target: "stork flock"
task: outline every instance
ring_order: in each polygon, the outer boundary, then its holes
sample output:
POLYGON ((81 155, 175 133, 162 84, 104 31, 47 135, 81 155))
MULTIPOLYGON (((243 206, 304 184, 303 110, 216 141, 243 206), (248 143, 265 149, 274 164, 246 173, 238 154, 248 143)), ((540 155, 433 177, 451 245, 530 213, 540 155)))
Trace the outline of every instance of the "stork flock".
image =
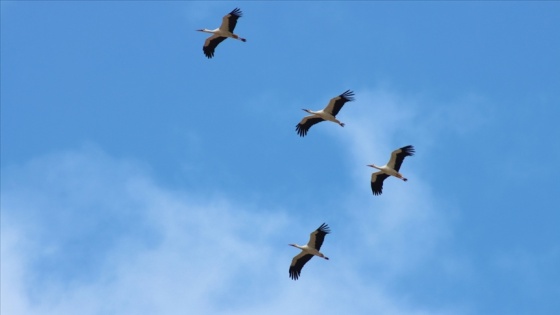
MULTIPOLYGON (((330 121, 343 127, 346 125, 336 118, 337 115, 345 104, 354 100, 354 93, 350 90, 346 90, 345 92, 331 99, 324 109, 316 111, 306 109, 302 109, 310 115, 303 117, 301 121, 296 125, 296 133, 301 137, 305 137, 312 126, 323 121, 330 121)), ((381 195, 384 181, 391 176, 406 182, 408 179, 399 172, 405 157, 414 155, 415 151, 413 145, 407 145, 393 151, 388 162, 384 165, 380 166, 374 164, 366 165, 376 169, 377 171, 371 174, 371 189, 373 195, 381 195)), ((307 245, 288 244, 301 250, 301 252, 293 258, 289 268, 289 277, 295 281, 299 278, 303 267, 309 260, 315 256, 329 260, 320 250, 326 235, 330 233, 330 228, 325 222, 310 234, 307 245)), ((213 34, 207 38, 203 46, 203 53, 208 59, 213 58, 216 47, 227 38, 231 38, 245 42, 247 40, 232 32, 234 32, 238 20, 242 15, 242 11, 238 8, 236 8, 223 17, 220 27, 212 30, 208 29, 199 29, 198 31, 213 34)))

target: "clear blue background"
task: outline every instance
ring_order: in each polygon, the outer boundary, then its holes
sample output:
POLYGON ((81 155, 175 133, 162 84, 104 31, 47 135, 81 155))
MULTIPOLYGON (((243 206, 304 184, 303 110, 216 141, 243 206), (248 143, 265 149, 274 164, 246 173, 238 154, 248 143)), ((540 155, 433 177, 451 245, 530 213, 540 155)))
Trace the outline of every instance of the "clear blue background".
POLYGON ((558 314, 560 310, 560 192, 558 162, 560 158, 560 2, 123 2, 1 1, 1 314, 440 314, 558 314), (287 243, 306 243, 310 232, 326 221, 332 228, 322 248, 331 261, 312 259, 296 283, 288 278, 288 266, 296 251, 287 243), (384 164, 394 148, 414 144, 418 154, 405 160, 401 171, 409 180, 386 179, 383 196, 371 196, 368 163, 384 164), (313 127, 306 138, 297 137, 294 127, 305 114, 301 108, 319 109, 348 88, 356 93, 356 102, 347 103, 338 116, 346 128, 326 121, 313 127), (244 13, 235 30, 247 43, 228 39, 217 47, 214 59, 208 60, 201 51, 207 35, 193 30, 218 27, 223 16, 238 6, 244 13))

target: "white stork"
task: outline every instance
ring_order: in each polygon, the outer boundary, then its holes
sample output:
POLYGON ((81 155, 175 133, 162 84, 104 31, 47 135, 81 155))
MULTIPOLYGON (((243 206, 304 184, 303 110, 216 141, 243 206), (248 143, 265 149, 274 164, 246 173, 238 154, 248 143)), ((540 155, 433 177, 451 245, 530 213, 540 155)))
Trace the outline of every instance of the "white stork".
POLYGON ((353 101, 354 94, 351 90, 347 90, 339 96, 332 98, 326 107, 322 110, 317 111, 313 111, 308 109, 302 109, 312 115, 304 117, 296 127, 297 132, 302 138, 306 135, 310 127, 322 121, 327 120, 338 124, 343 127, 345 124, 336 119, 336 116, 345 103, 349 101, 353 101))
POLYGON ((413 145, 407 145, 392 152, 391 157, 389 161, 386 165, 380 167, 373 164, 367 166, 375 168, 381 171, 376 172, 371 175, 371 185, 372 191, 374 195, 378 195, 382 194, 383 181, 390 176, 393 176, 403 180, 404 181, 408 181, 403 175, 399 173, 399 170, 405 157, 414 155, 415 151, 413 145))
POLYGON ((212 58, 214 55, 214 51, 217 46, 228 37, 240 40, 246 43, 246 39, 239 36, 233 33, 238 20, 242 15, 242 11, 238 8, 236 8, 228 14, 223 17, 221 26, 218 28, 213 30, 205 29, 196 30, 198 31, 208 33, 212 33, 213 35, 206 39, 205 43, 203 47, 203 51, 207 58, 212 58))
POLYGON ((296 244, 288 244, 291 246, 301 249, 302 251, 297 255, 293 258, 289 270, 289 275, 291 279, 296 280, 299 278, 301 271, 303 267, 313 256, 317 256, 328 260, 329 258, 319 251, 323 243, 326 234, 330 234, 330 230, 327 224, 323 223, 320 227, 311 233, 309 241, 306 245, 301 246, 296 244))

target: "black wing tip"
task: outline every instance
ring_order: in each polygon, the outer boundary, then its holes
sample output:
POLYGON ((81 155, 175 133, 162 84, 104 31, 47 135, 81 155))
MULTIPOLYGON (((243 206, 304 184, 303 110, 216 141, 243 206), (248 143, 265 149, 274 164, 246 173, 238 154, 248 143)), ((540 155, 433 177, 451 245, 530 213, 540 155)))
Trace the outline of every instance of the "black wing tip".
POLYGON ((355 100, 354 96, 354 92, 351 90, 346 90, 345 92, 340 95, 340 97, 344 98, 348 101, 353 101, 355 100))
MULTIPOLYGON (((380 195, 382 194, 383 186, 381 182, 381 184, 379 183, 371 182, 371 186, 372 194, 375 195, 380 195)), ((376 179, 379 180, 380 180, 380 178, 376 179)))
POLYGON ((241 18, 243 14, 241 10, 239 9, 241 8, 236 8, 230 12, 230 14, 239 18, 240 16, 241 18))
POLYGON ((299 278, 300 274, 301 271, 298 272, 292 265, 289 270, 289 277, 293 280, 295 281, 296 280, 299 278))
POLYGON ((303 128, 300 124, 297 124, 296 126, 296 130, 297 134, 301 137, 305 137, 308 131, 308 130, 303 128))
POLYGON ((203 51, 205 56, 209 59, 210 59, 214 56, 214 52, 209 50, 204 47, 203 46, 203 51))
POLYGON ((299 276, 299 275, 291 273, 290 274, 290 278, 295 281, 298 280, 299 276))
POLYGON ((402 153, 403 152, 408 156, 413 156, 415 154, 415 150, 414 146, 410 145, 408 145, 401 148, 402 153))
POLYGON ((324 223, 322 223, 320 227, 317 230, 326 234, 329 234, 331 232, 329 227, 328 224, 324 223))

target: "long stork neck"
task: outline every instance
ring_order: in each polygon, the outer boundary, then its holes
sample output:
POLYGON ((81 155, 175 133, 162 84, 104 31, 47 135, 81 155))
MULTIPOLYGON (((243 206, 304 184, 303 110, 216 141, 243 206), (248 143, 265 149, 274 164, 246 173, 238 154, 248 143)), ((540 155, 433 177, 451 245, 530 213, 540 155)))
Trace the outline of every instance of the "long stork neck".
POLYGON ((315 115, 319 113, 319 112, 307 109, 303 109, 304 111, 310 114, 314 114, 315 115))
POLYGON ((380 167, 374 164, 373 164, 370 166, 379 170, 382 170, 380 167))

